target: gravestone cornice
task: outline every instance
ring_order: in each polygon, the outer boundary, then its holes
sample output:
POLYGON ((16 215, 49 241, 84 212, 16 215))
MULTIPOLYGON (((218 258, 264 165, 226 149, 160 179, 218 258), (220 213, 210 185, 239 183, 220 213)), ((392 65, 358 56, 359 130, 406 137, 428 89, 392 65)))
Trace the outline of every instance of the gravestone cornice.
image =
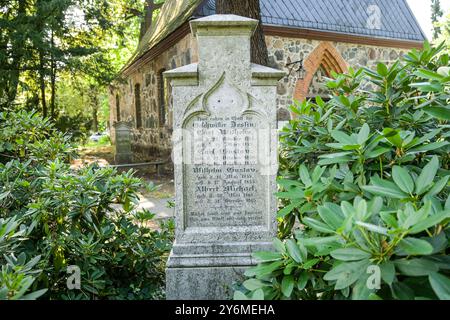
POLYGON ((128 121, 116 121, 113 125, 116 130, 119 129, 132 129, 133 127, 132 123, 128 121))
POLYGON ((258 20, 253 19, 239 16, 235 15, 212 15, 207 17, 199 19, 194 20, 190 22, 192 34, 195 36, 200 36, 204 35, 211 36, 227 36, 246 35, 251 36, 255 31, 258 24, 258 20))

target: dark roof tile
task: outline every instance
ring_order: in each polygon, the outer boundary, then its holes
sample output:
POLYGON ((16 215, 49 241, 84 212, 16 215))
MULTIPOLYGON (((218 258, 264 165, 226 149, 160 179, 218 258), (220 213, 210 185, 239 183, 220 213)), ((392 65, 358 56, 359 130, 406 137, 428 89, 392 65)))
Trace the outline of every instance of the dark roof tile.
MULTIPOLYGON (((374 37, 421 41, 426 39, 416 19, 405 0, 288 0, 260 0, 261 4, 262 24, 321 30, 374 37), (368 22, 372 13, 368 8, 373 5, 377 5, 381 13, 381 27, 376 29, 368 27, 368 22)), ((215 14, 215 0, 205 0, 198 10, 196 15, 203 16, 215 14)))

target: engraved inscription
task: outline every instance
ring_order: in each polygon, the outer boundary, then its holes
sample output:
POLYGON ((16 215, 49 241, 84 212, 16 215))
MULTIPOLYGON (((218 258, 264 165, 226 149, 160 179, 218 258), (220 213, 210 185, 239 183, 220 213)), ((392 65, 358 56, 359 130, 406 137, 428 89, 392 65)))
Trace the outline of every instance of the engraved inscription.
POLYGON ((258 132, 263 125, 260 118, 255 115, 245 113, 241 116, 195 116, 186 127, 189 131, 191 136, 185 150, 190 156, 190 160, 185 165, 185 193, 186 219, 187 227, 264 226, 267 196, 267 177, 261 175, 258 158, 258 132))

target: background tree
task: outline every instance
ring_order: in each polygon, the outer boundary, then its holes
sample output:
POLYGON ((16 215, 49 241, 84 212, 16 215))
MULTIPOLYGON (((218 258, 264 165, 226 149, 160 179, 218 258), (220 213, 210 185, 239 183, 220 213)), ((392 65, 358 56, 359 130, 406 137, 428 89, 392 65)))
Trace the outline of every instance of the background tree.
POLYGON ((434 27, 433 34, 433 39, 434 39, 438 38, 441 33, 441 29, 438 23, 440 18, 443 16, 443 12, 441 8, 440 0, 431 0, 431 6, 432 12, 431 19, 433 23, 433 29, 434 27))
POLYGON ((245 1, 239 0, 216 0, 216 12, 219 14, 233 14, 247 17, 255 19, 260 21, 256 31, 252 38, 251 43, 251 58, 252 62, 263 65, 268 65, 268 53, 264 35, 261 22, 261 13, 259 0, 249 0, 245 1))
POLYGON ((138 41, 139 29, 143 16, 145 0, 0 0, 0 109, 22 107, 29 109, 39 109, 44 116, 49 116, 56 121, 60 115, 65 117, 65 123, 69 114, 74 116, 85 113, 84 109, 91 109, 89 117, 96 115, 104 100, 106 87, 133 53, 138 41), (69 89, 66 85, 68 78, 70 83, 84 83, 71 88, 70 92, 78 96, 87 96, 87 88, 92 99, 81 104, 72 102, 64 91, 69 89), (141 17, 130 17, 129 13, 130 7, 141 13, 141 17), (101 105, 93 107, 94 101, 101 105))

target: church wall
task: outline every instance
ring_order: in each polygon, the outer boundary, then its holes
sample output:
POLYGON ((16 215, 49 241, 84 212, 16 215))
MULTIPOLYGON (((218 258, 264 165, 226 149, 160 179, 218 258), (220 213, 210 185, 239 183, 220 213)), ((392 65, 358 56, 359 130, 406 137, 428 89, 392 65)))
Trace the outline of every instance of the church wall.
MULTIPOLYGON (((168 159, 171 152, 172 116, 171 103, 167 100, 170 95, 170 88, 165 83, 165 119, 160 119, 159 109, 161 105, 160 92, 161 81, 160 72, 164 70, 169 70, 196 62, 198 58, 196 42, 189 33, 171 48, 144 66, 136 70, 121 81, 117 81, 110 89, 110 110, 111 124, 118 120, 116 109, 117 100, 120 106, 120 120, 129 121, 133 124, 132 137, 132 149, 135 157, 134 161, 142 161, 160 158, 168 159), (138 128, 137 124, 135 103, 136 99, 136 85, 140 85, 141 97, 141 117, 142 127, 138 128)), ((270 66, 288 72, 287 63, 306 59, 321 43, 321 41, 273 36, 266 36, 266 41, 268 48, 270 66)), ((374 68, 379 61, 390 64, 394 62, 408 51, 402 49, 333 42, 332 45, 349 66, 356 68, 364 66, 374 68)), ((279 82, 277 102, 283 118, 289 115, 288 108, 293 102, 299 77, 298 72, 292 72, 290 76, 287 76, 279 82)), ((308 90, 308 94, 312 96, 323 93, 321 79, 324 75, 320 70, 314 77, 308 90)), ((111 127, 111 136, 114 141, 114 131, 111 127)))
MULTIPOLYGON (((347 43, 333 42, 331 43, 349 66, 355 69, 362 67, 376 68, 378 62, 392 64, 407 52, 407 50, 395 48, 370 46, 347 43)), ((289 69, 286 66, 288 63, 307 59, 310 54, 323 42, 321 41, 293 38, 285 38, 277 36, 266 36, 266 41, 269 53, 269 62, 270 66, 278 69, 284 70, 289 73, 289 69)), ((279 82, 278 89, 278 108, 287 108, 293 104, 296 84, 299 79, 299 73, 293 71, 289 77, 286 77, 279 82)), ((313 96, 323 93, 323 82, 320 82, 315 76, 308 91, 313 96)))
MULTIPOLYGON (((157 159, 166 159, 170 156, 171 150, 172 118, 171 102, 167 100, 170 95, 170 88, 167 83, 163 83, 162 72, 183 66, 197 61, 197 54, 196 43, 189 33, 171 48, 153 60, 124 78, 115 82, 110 89, 110 119, 112 124, 118 120, 131 122, 133 127, 132 132, 132 148, 135 161, 145 161, 157 159), (140 85, 141 119, 141 126, 138 128, 138 120, 136 116, 136 85, 140 85), (161 99, 161 85, 165 87, 165 100, 161 99), (117 97, 119 102, 120 117, 117 114, 117 97), (163 117, 160 109, 163 104, 165 108, 163 117)), ((111 127, 111 136, 114 141, 114 129, 111 127)))

